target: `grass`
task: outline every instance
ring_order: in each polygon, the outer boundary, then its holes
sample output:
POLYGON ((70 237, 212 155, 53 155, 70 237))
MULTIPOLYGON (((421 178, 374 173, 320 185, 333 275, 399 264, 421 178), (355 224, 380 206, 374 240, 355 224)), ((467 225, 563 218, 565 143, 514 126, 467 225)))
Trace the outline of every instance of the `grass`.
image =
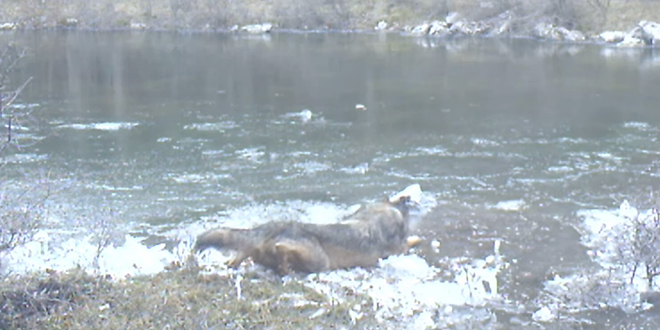
POLYGON ((368 298, 353 294, 346 295, 346 301, 339 303, 295 280, 286 281, 266 273, 246 273, 239 277, 204 273, 192 266, 163 272, 153 276, 139 276, 118 280, 102 276, 92 276, 78 269, 62 273, 56 272, 7 277, 0 284, 0 329, 8 330, 19 329, 251 329, 309 329, 374 328, 378 325, 366 305, 371 306, 368 298), (357 307, 368 315, 353 324, 348 311, 357 307), (237 282, 240 282, 240 297, 237 290, 237 282))

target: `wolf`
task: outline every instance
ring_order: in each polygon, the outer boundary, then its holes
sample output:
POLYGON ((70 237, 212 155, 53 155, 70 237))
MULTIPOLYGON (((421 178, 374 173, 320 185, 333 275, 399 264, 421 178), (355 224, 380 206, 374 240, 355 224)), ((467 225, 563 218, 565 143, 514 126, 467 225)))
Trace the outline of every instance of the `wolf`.
POLYGON ((328 224, 315 224, 296 222, 269 222, 250 229, 238 229, 220 228, 207 231, 198 236, 193 249, 198 253, 210 248, 235 250, 238 254, 226 264, 232 268, 237 268, 245 259, 250 258, 256 263, 271 269, 282 275, 294 272, 307 273, 316 273, 338 269, 375 266, 379 259, 406 252, 412 247, 420 243, 421 239, 415 236, 409 236, 409 210, 411 203, 411 196, 398 196, 394 199, 389 199, 362 207, 338 223, 328 224))

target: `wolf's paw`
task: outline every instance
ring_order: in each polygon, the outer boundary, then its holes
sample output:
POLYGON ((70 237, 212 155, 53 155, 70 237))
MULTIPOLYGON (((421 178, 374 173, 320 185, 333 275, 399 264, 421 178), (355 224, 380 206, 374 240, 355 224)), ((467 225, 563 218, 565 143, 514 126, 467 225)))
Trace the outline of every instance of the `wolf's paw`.
POLYGON ((410 248, 414 247, 420 244, 423 240, 421 237, 414 235, 413 236, 409 236, 406 241, 407 246, 410 248))

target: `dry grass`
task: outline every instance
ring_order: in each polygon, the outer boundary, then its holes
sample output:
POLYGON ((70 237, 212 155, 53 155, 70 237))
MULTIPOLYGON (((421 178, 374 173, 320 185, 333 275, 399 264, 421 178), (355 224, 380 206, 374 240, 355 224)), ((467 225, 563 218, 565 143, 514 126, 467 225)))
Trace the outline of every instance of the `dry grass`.
POLYGON ((372 29, 378 21, 385 20, 392 26, 400 28, 435 19, 443 19, 448 12, 455 11, 469 19, 482 20, 507 12, 514 14, 520 28, 524 30, 530 25, 541 20, 549 21, 586 31, 609 29, 630 29, 641 19, 660 21, 660 3, 648 0, 537 0, 530 1, 510 0, 291 0, 284 1, 264 0, 245 0, 241 1, 225 0, 141 0, 133 1, 119 0, 53 0, 49 1, 33 0, 4 0, 0 5, 0 22, 17 22, 21 28, 55 28, 110 29, 135 28, 142 25, 152 29, 226 29, 232 26, 266 22, 271 22, 282 28, 305 29, 372 29))
POLYGON ((281 329, 348 328, 353 327, 368 328, 377 326, 373 318, 366 317, 356 325, 352 324, 347 310, 357 304, 366 303, 366 298, 357 295, 339 305, 296 281, 284 283, 279 279, 263 274, 247 273, 241 281, 241 297, 237 296, 235 277, 201 274, 195 269, 181 269, 150 276, 143 276, 117 281, 101 276, 90 276, 79 270, 73 270, 69 272, 6 278, 0 285, 0 329, 218 329, 281 329))
POLYGON ((660 22, 660 1, 644 0, 635 1, 631 0, 629 1, 613 1, 609 8, 609 12, 607 21, 603 28, 606 30, 628 30, 635 24, 642 20, 660 22))

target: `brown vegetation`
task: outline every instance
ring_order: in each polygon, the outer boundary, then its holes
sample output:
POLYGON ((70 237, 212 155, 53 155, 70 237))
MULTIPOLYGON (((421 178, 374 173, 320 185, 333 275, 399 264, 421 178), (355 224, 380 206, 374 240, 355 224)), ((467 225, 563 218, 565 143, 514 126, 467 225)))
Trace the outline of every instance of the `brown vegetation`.
MULTIPOLYGON (((0 329, 163 329, 300 329, 339 328, 352 324, 346 309, 368 302, 363 296, 353 295, 341 304, 301 284, 283 282, 277 277, 268 278, 268 274, 245 273, 242 277, 228 277, 200 274, 198 268, 190 267, 161 273, 154 276, 143 276, 119 280, 101 276, 91 276, 78 269, 63 273, 52 272, 44 276, 24 276, 7 278, 0 283, 0 329)), ((358 328, 374 328, 375 320, 367 315, 358 324, 358 328)))
POLYGON ((512 15, 515 32, 525 34, 537 23, 543 21, 585 31, 632 28, 639 20, 660 20, 660 4, 646 0, 552 0, 548 1, 490 0, 438 0, 297 0, 275 1, 247 0, 243 1, 173 0, 150 0, 128 1, 100 0, 91 1, 79 0, 58 0, 50 1, 28 0, 5 0, 0 5, 0 23, 16 23, 18 28, 36 29, 45 28, 114 29, 130 28, 203 30, 228 29, 235 25, 271 22, 278 28, 293 29, 361 29, 371 30, 380 21, 387 21, 390 27, 398 29, 436 19, 442 20, 450 12, 457 12, 465 18, 473 20, 487 20, 501 14, 512 15))

